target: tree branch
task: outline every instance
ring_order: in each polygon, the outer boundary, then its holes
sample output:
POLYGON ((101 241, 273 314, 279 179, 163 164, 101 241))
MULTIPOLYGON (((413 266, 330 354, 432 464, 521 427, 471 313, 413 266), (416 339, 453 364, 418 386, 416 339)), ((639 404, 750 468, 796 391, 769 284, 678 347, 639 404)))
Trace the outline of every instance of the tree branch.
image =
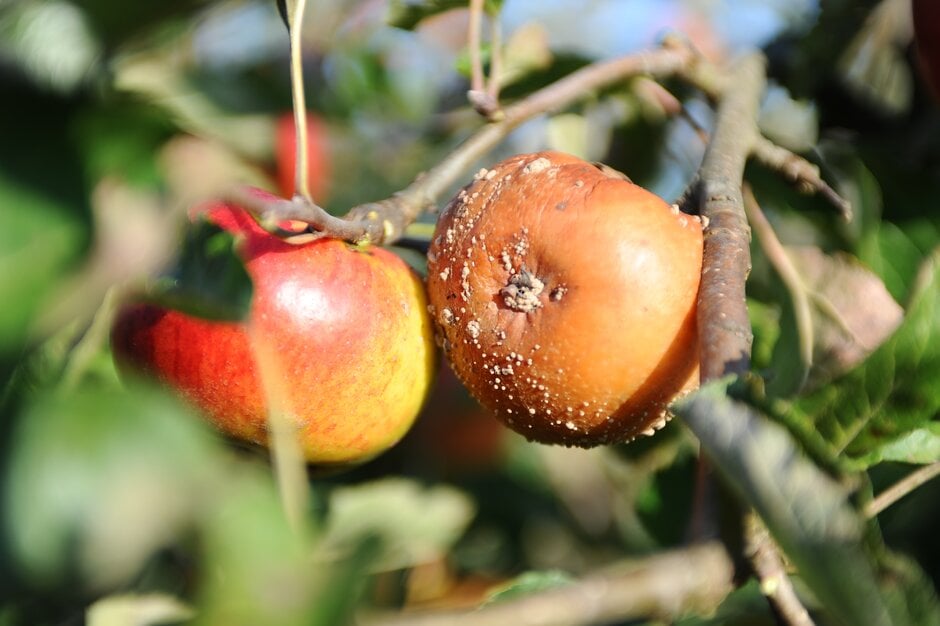
MULTIPOLYGON (((704 259, 698 306, 698 324, 701 347, 701 375, 704 382, 732 374, 744 374, 749 370, 752 339, 752 333, 746 305, 745 285, 750 269, 750 228, 747 221, 742 187, 745 163, 761 140, 757 122, 759 104, 766 82, 763 56, 754 52, 740 60, 735 66, 718 100, 715 128, 699 170, 695 189, 701 215, 706 219, 704 259)), ((748 532, 749 554, 754 570, 763 583, 772 580, 774 587, 768 597, 782 619, 792 626, 806 626, 808 617, 793 590, 788 577, 782 574, 782 561, 778 549, 762 521, 754 515, 748 532)))
POLYGON ((747 555, 760 584, 761 591, 767 598, 780 620, 790 626, 815 626, 809 614, 796 595, 776 545, 765 526, 758 516, 753 512, 747 515, 744 528, 747 555))
POLYGON ((757 138, 752 150, 752 154, 755 159, 767 167, 781 174, 788 180, 796 185, 798 190, 804 193, 817 193, 835 207, 845 221, 850 221, 853 216, 851 204, 839 195, 826 181, 821 178, 819 168, 802 157, 762 136, 757 138))
POLYGON ((697 196, 701 215, 707 219, 702 279, 699 292, 698 323, 701 346, 701 369, 703 382, 719 378, 728 374, 741 374, 749 369, 752 333, 745 303, 745 282, 750 269, 749 239, 750 231, 745 216, 742 193, 743 174, 747 159, 759 136, 757 122, 758 106, 765 85, 764 58, 756 53, 744 58, 734 66, 729 88, 723 93, 718 105, 714 132, 697 175, 697 196))
POLYGON ((515 626, 572 626, 615 622, 650 617, 671 621, 691 611, 707 612, 714 609, 732 588, 733 567, 722 546, 716 542, 659 554, 637 561, 624 562, 572 584, 484 606, 475 611, 408 612, 391 616, 365 616, 356 622, 361 626, 501 626, 508 624, 515 626))
POLYGON ((296 220, 307 222, 321 236, 329 236, 357 242, 390 243, 401 236, 405 228, 423 212, 434 206, 442 194, 478 160, 521 124, 539 115, 562 108, 583 97, 588 93, 641 73, 660 77, 672 75, 689 65, 694 58, 694 52, 688 47, 667 46, 660 49, 633 54, 587 66, 539 90, 504 110, 503 120, 485 125, 428 172, 418 176, 412 184, 387 199, 354 207, 344 218, 332 216, 319 206, 302 198, 272 202, 261 201, 241 191, 233 191, 229 197, 257 215, 264 226, 272 230, 283 220, 296 220))
POLYGON ((922 466, 880 493, 866 506, 864 512, 867 517, 874 517, 893 504, 923 484, 940 475, 940 462, 922 466))

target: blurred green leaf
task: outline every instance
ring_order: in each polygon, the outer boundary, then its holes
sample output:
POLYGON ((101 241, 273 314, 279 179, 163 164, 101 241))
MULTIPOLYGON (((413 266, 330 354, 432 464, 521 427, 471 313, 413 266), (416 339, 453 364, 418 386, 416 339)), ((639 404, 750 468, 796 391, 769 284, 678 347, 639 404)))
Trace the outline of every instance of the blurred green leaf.
POLYGON ((940 387, 935 382, 940 379, 940 247, 921 268, 902 324, 894 334, 862 364, 838 380, 793 403, 791 418, 809 424, 831 447, 835 454, 842 454, 862 468, 879 456, 877 450, 883 445, 891 443, 906 433, 924 427, 932 421, 940 411, 940 387))
POLYGON ((913 83, 911 69, 904 55, 910 37, 909 8, 905 2, 881 2, 871 12, 863 25, 839 59, 837 68, 850 91, 863 101, 887 114, 898 115, 910 108, 913 94, 913 83))
POLYGON ((853 250, 865 236, 876 231, 879 227, 883 211, 883 198, 881 186, 871 171, 858 155, 857 146, 845 141, 829 139, 820 144, 819 153, 823 174, 828 180, 832 180, 838 193, 851 204, 853 212, 852 222, 842 223, 838 227, 853 250))
POLYGON ((214 320, 237 321, 246 319, 250 311, 253 293, 252 281, 236 251, 237 243, 235 236, 201 218, 186 230, 182 250, 176 266, 170 274, 157 280, 147 291, 146 298, 160 304, 195 316, 214 320))
POLYGON ((44 2, 6 2, 5 11, 0 12, 0 55, 10 57, 24 73, 28 75, 38 84, 61 93, 68 93, 78 88, 90 78, 100 62, 102 53, 101 45, 91 29, 86 14, 72 2, 60 0, 48 0, 44 2))
POLYGON ((49 94, 13 74, 0 75, 0 91, 17 96, 0 98, 0 215, 0 322, 0 352, 11 351, 22 345, 31 322, 64 275, 87 247, 90 238, 91 218, 88 190, 83 176, 84 168, 71 137, 72 126, 77 109, 84 105, 82 100, 49 94))
POLYGON ((166 112, 156 107, 122 97, 112 97, 85 110, 76 121, 75 136, 82 151, 86 172, 92 180, 106 176, 118 176, 125 182, 135 185, 155 187, 162 181, 155 157, 161 146, 177 129, 166 112))
POLYGON ((205 560, 205 573, 198 603, 198 624, 209 626, 305 626, 309 624, 317 588, 315 578, 318 568, 331 567, 327 564, 317 566, 312 562, 309 535, 304 529, 292 529, 288 524, 281 507, 276 487, 269 473, 256 466, 245 465, 231 469, 203 523, 202 530, 205 560))
POLYGON ((193 618, 194 611, 175 597, 159 593, 143 595, 125 595, 109 596, 97 601, 90 606, 86 614, 86 626, 151 626, 161 624, 181 622, 193 618))
POLYGON ((308 622, 309 626, 332 626, 350 623, 353 612, 358 604, 365 589, 369 570, 381 553, 381 538, 374 536, 362 537, 350 555, 340 561, 331 563, 328 571, 321 570, 315 607, 308 622))
POLYGON ((342 555, 349 552, 367 536, 378 536, 382 542, 382 553, 377 556, 375 567, 382 569, 397 569, 433 560, 444 555, 461 536, 474 515, 474 504, 465 494, 451 487, 437 486, 426 488, 411 480, 400 478, 391 478, 355 486, 337 488, 330 494, 328 508, 329 514, 322 542, 326 552, 342 555))
POLYGON ((7 526, 17 560, 25 578, 40 586, 57 585, 76 575, 84 587, 103 588, 124 582, 134 575, 151 553, 173 541, 177 532, 192 522, 210 485, 219 456, 205 427, 176 401, 151 389, 137 388, 127 391, 83 389, 69 396, 53 394, 36 399, 16 425, 6 481, 7 526))
MULTIPOLYGON (((442 12, 457 8, 464 8, 468 5, 467 0, 391 0, 388 4, 385 22, 394 27, 410 30, 415 28, 422 20, 442 12)), ((492 15, 498 13, 504 0, 485 0, 484 7, 486 12, 492 15)))
POLYGON ((699 439, 709 458, 742 499, 755 508, 777 541, 835 622, 846 626, 892 624, 886 603, 880 592, 873 561, 863 548, 864 523, 849 504, 847 489, 817 467, 801 453, 795 442, 784 429, 746 405, 729 399, 724 384, 714 382, 676 404, 675 410, 699 439))
POLYGON ((885 552, 880 555, 880 584, 895 624, 909 624, 913 626, 940 626, 940 605, 938 601, 934 584, 924 573, 914 560, 896 553, 885 552))
POLYGON ((185 26, 186 19, 191 19, 198 8, 209 5, 208 0, 137 0, 134 4, 134 11, 128 11, 126 3, 120 0, 81 0, 80 5, 88 18, 93 28, 109 50, 143 35, 149 30, 166 27, 173 22, 180 22, 180 26, 185 26))
POLYGON ((535 593, 568 585, 576 580, 566 572, 555 570, 526 572, 516 577, 510 581, 491 591, 487 596, 484 605, 493 604, 535 593))

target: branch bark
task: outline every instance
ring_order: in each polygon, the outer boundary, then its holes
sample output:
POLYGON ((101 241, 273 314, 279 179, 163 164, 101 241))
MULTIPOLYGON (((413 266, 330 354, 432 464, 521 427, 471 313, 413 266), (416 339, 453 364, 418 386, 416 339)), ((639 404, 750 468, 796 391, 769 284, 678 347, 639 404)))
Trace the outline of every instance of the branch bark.
POLYGON ((753 512, 748 515, 745 525, 746 552, 760 584, 760 588, 781 621, 790 626, 815 626, 814 622, 796 594, 776 545, 766 527, 757 515, 753 512))
POLYGON ((360 626, 503 626, 575 626, 616 622, 649 617, 670 621, 692 611, 706 612, 714 609, 732 588, 733 567, 723 547, 715 542, 660 554, 638 561, 628 561, 568 585, 485 606, 475 611, 408 612, 391 616, 374 615, 361 617, 357 622, 360 626))
POLYGON ((764 58, 756 52, 740 60, 735 66, 727 88, 720 99, 716 116, 715 129, 698 173, 697 196, 701 215, 707 219, 702 277, 698 305, 698 323, 701 346, 701 372, 703 383, 729 374, 744 374, 749 368, 752 333, 745 303, 745 282, 750 269, 749 239, 750 231, 745 216, 742 193, 743 174, 747 159, 759 136, 757 117, 759 102, 765 86, 764 58))
MULTIPOLYGON (((753 336, 746 306, 745 285, 750 269, 750 228, 747 221, 743 191, 743 176, 747 159, 762 142, 757 123, 759 103, 765 87, 765 61, 762 55, 755 53, 743 58, 736 64, 719 97, 714 130, 697 176, 696 194, 701 214, 706 219, 704 259, 698 306, 698 323, 701 348, 701 378, 705 382, 729 375, 741 375, 749 370, 753 336)), ((783 568, 779 550, 761 520, 753 514, 747 532, 749 559, 766 592, 765 584, 773 583, 773 590, 767 596, 781 621, 792 626, 808 626, 813 623, 799 601, 783 568)))

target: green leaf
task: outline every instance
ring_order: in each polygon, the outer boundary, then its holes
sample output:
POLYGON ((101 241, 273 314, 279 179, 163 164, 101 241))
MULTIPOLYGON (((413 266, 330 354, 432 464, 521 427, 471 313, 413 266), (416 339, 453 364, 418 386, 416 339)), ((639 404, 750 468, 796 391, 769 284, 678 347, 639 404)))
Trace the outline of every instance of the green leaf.
POLYGON ((156 157, 162 145, 178 130, 165 110, 124 97, 107 99, 86 110, 77 118, 74 134, 82 154, 87 175, 93 180, 107 176, 116 176, 131 185, 157 187, 162 180, 156 157))
POLYGON ((825 177, 834 181, 834 186, 840 195, 850 203, 853 209, 853 221, 839 224, 838 228, 854 250, 861 239, 879 228, 883 211, 883 196, 881 186, 875 176, 858 155, 857 147, 847 142, 830 139, 821 143, 819 150, 823 172, 825 177))
POLYGON ((362 596, 366 586, 368 570, 375 564, 375 560, 380 556, 382 548, 381 539, 375 536, 365 536, 357 543, 351 554, 341 561, 330 563, 319 578, 318 592, 310 620, 304 623, 310 626, 329 626, 352 623, 352 615, 362 596))
POLYGON ((908 294, 917 275, 918 268, 924 258, 924 254, 899 227, 890 222, 882 221, 877 228, 866 234, 860 242, 858 252, 860 260, 881 277, 889 291, 896 300, 903 301, 908 294))
MULTIPOLYGON (((442 12, 458 8, 463 8, 467 6, 467 0, 390 0, 386 15, 386 22, 391 26, 408 30, 413 30, 422 20, 442 12)), ((484 4, 485 11, 491 15, 497 14, 502 6, 504 0, 486 0, 484 4)))
POLYGON ((827 442, 834 454, 844 455, 859 467, 864 467, 879 457, 878 448, 892 443, 905 434, 927 426, 940 411, 940 387, 935 383, 940 377, 940 247, 928 259, 919 273, 903 322, 896 332, 863 363, 838 380, 795 402, 789 407, 790 419, 810 425, 827 442))
POLYGON ((867 624, 892 624, 888 608, 880 592, 872 560, 862 547, 864 532, 862 520, 849 504, 847 490, 803 455, 785 429, 764 417, 751 408, 727 397, 724 385, 713 382, 675 405, 675 410, 699 439, 703 449, 725 479, 743 500, 754 507, 782 548, 798 568, 800 574, 836 623, 848 625, 867 624))
POLYGON ((533 571, 524 573, 488 593, 484 606, 514 599, 523 596, 568 585, 576 580, 565 572, 557 570, 548 570, 546 571, 533 571))
POLYGON ((79 576, 82 586, 99 589, 128 581, 153 551, 171 543, 178 531, 188 525, 200 509, 216 470, 218 453, 205 427, 175 400, 150 389, 136 388, 128 392, 87 388, 68 396, 53 394, 37 399, 20 418, 13 433, 12 451, 5 482, 7 519, 14 555, 24 578, 40 586, 62 584, 71 573, 79 576))
POLYGON ((474 505, 467 496, 453 488, 444 486, 424 488, 414 481, 402 478, 392 478, 356 486, 336 488, 329 496, 329 516, 322 540, 325 552, 340 555, 348 553, 367 536, 378 536, 382 541, 382 550, 376 559, 376 567, 382 569, 397 569, 430 561, 443 556, 462 535, 474 514, 474 505))
POLYGON ((74 115, 82 101, 41 92, 36 87, 13 75, 0 76, 0 92, 15 93, 16 97, 0 98, 0 201, 0 309, 0 353, 13 351, 23 344, 32 321, 63 278, 86 249, 90 239, 91 221, 89 195, 83 175, 83 166, 70 136, 74 115))
POLYGON ((183 246, 176 268, 167 276, 160 278, 148 289, 146 297, 160 305, 179 310, 194 316, 221 321, 237 321, 246 319, 250 311, 253 293, 252 282, 236 249, 237 242, 234 236, 202 218, 186 230, 183 246))
POLYGON ((332 564, 315 564, 311 562, 311 544, 307 528, 294 529, 289 526, 283 512, 276 487, 269 472, 251 464, 242 464, 231 468, 214 499, 202 525, 202 536, 205 558, 205 574, 199 596, 199 623, 214 626, 308 626, 317 590, 316 575, 318 570, 330 571, 332 564))
POLYGON ((894 461, 915 464, 927 464, 940 461, 940 422, 933 421, 920 428, 912 430, 891 441, 886 442, 861 459, 866 464, 870 466, 885 461, 894 461))
POLYGON ((767 599, 761 591, 759 582, 752 579, 744 585, 732 592, 722 603, 712 617, 705 618, 696 615, 677 621, 676 626, 776 626, 778 622, 770 611, 767 599))

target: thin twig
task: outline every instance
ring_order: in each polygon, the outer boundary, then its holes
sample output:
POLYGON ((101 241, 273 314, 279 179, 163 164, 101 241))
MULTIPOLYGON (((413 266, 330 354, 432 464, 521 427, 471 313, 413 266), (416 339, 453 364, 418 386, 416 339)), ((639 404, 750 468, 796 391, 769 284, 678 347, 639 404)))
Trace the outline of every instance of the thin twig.
POLYGON ((499 101, 500 85, 502 70, 502 28, 499 13, 490 16, 490 39, 491 43, 490 68, 486 92, 487 97, 495 106, 494 112, 490 114, 491 119, 499 110, 499 101))
MULTIPOLYGON (((802 157, 762 136, 758 133, 751 144, 750 155, 766 166, 778 172, 797 185, 800 190, 807 193, 818 193, 839 211, 840 215, 847 220, 853 219, 851 204, 822 179, 818 167, 802 157)), ((717 103, 725 89, 736 87, 733 77, 697 53, 693 61, 680 72, 683 79, 703 92, 710 101, 717 103)), ((690 46, 683 38, 673 35, 664 38, 663 47, 679 49, 690 46)))
POLYGON ((752 149, 752 156, 758 161, 767 167, 782 174, 787 180, 795 184, 802 193, 817 193, 838 210, 842 218, 846 221, 851 221, 853 214, 850 202, 842 197, 822 178, 818 167, 800 156, 762 136, 757 139, 752 149))
POLYGON ((469 9, 470 13, 468 29, 468 44, 471 62, 471 89, 467 92, 468 99, 474 109, 489 121, 497 121, 502 118, 498 100, 499 87, 498 82, 501 69, 501 33, 497 16, 487 15, 490 32, 490 77, 486 77, 483 69, 481 23, 485 8, 484 0, 471 0, 469 9))
POLYGON ((750 562, 759 581, 761 590, 775 611, 779 619, 788 626, 814 626, 814 622, 797 596, 775 543, 760 518, 752 511, 745 520, 745 549, 750 562))
POLYGON ((694 55, 689 48, 665 47, 661 49, 632 54, 587 66, 537 91, 506 109, 502 120, 485 125, 439 163, 404 189, 389 198, 355 207, 343 218, 333 216, 312 202, 297 198, 292 200, 264 201, 254 197, 242 190, 233 190, 227 197, 256 214, 266 228, 274 229, 277 223, 286 220, 298 220, 307 222, 322 235, 358 242, 391 243, 401 236, 406 226, 431 207, 479 159, 523 123, 539 115, 562 108, 595 90, 640 73, 662 77, 675 74, 691 63, 694 55))
POLYGON ((500 626, 508 624, 515 626, 573 626, 626 621, 648 617, 671 621, 690 611, 706 612, 714 609, 731 589, 733 567, 723 547, 717 541, 657 555, 641 560, 625 562, 572 584, 484 606, 475 611, 408 612, 391 616, 364 616, 355 622, 361 626, 500 626))
POLYGON ((766 256, 783 283, 792 301, 800 357, 803 369, 803 381, 812 366, 814 345, 813 326, 809 295, 800 275, 763 212, 749 185, 745 185, 743 189, 744 207, 750 223, 766 256))
POLYGON ((865 515, 870 518, 875 517, 887 508, 917 488, 940 474, 940 461, 932 464, 923 466, 914 471, 882 492, 868 503, 864 510, 865 515))
POLYGON ((470 0, 469 11, 468 36, 467 35, 471 69, 471 90, 482 94, 485 89, 481 47, 482 47, 481 25, 484 8, 484 0, 470 0))
POLYGON ((290 48, 290 73, 292 93, 292 101, 296 135, 295 176, 295 195, 312 202, 309 187, 307 161, 308 163, 308 133, 306 115, 305 93, 303 81, 302 48, 303 19, 306 0, 294 0, 293 11, 290 12, 290 26, 289 30, 290 48))

